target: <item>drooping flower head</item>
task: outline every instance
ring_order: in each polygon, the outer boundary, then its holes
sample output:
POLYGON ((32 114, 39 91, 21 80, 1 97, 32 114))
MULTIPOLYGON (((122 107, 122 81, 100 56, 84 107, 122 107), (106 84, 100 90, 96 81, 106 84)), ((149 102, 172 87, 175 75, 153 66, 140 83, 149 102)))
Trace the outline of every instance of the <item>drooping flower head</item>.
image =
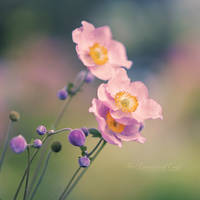
POLYGON ((18 136, 12 138, 10 142, 10 146, 12 150, 16 153, 21 153, 25 151, 27 147, 27 143, 25 139, 22 135, 18 135, 18 136))
POLYGON ((85 21, 82 21, 82 27, 75 29, 72 33, 72 37, 73 41, 77 44, 76 49, 78 55, 80 59, 83 63, 96 77, 103 80, 107 80, 111 78, 115 72, 116 68, 123 67, 129 69, 133 63, 127 59, 126 52, 124 45, 121 43, 112 39, 112 34, 108 26, 104 26, 96 28, 91 24, 85 21))
POLYGON ((140 132, 139 131, 142 124, 133 119, 129 119, 124 123, 120 123, 114 119, 111 115, 110 111, 111 111, 109 107, 108 107, 101 101, 97 99, 93 99, 92 104, 92 105, 89 110, 89 112, 93 112, 97 120, 99 129, 101 133, 103 138, 109 143, 111 144, 118 145, 120 148, 122 145, 122 141, 137 141, 141 143, 145 143, 145 138, 141 136, 140 132))
POLYGON ((113 118, 119 122, 126 122, 131 118, 137 120, 138 122, 142 122, 146 119, 150 119, 150 118, 154 119, 158 118, 162 119, 162 109, 160 105, 155 101, 148 97, 148 90, 144 84, 140 81, 132 82, 129 79, 125 70, 121 68, 117 70, 116 74, 113 78, 109 80, 107 84, 101 84, 98 89, 98 97, 106 106, 110 108, 110 113, 113 118))

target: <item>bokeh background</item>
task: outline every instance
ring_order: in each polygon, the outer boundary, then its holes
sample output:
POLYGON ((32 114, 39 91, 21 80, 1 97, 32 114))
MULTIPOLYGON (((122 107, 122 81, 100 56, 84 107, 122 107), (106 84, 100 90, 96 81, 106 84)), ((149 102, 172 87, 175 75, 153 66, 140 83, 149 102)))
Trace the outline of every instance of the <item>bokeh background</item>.
MULTIPOLYGON (((77 73, 84 68, 77 56, 71 37, 72 30, 80 26, 81 20, 86 20, 98 26, 109 25, 113 33, 113 37, 126 45, 129 59, 134 61, 134 65, 128 73, 133 80, 142 80, 147 84, 150 91, 150 96, 157 100, 163 107, 164 120, 150 120, 146 122, 143 134, 147 139, 146 143, 142 145, 134 142, 125 143, 121 149, 115 146, 107 145, 93 165, 70 196, 69 199, 76 199, 99 200, 103 199, 130 200, 136 199, 141 200, 200 200, 200 177, 199 173, 200 165, 199 155, 200 151, 200 134, 199 130, 200 114, 200 28, 199 24, 200 14, 200 0, 136 0, 132 1, 124 0, 97 1, 81 0, 70 1, 66 0, 0 0, 0 151, 2 151, 2 146, 7 128, 9 111, 13 109, 19 111, 21 115, 21 121, 15 125, 12 135, 22 134, 29 140, 33 137, 37 137, 35 130, 38 125, 45 124, 49 129, 63 103, 56 98, 57 90, 65 86, 69 81, 73 81, 77 73)), ((40 200, 56 200, 77 166, 77 158, 80 154, 80 150, 70 145, 65 134, 53 138, 62 141, 63 149, 61 153, 52 155, 49 164, 48 170, 35 199, 40 200)), ((96 90, 101 81, 97 80, 93 83, 84 86, 84 90, 76 96, 67 111, 59 127, 67 127, 78 128, 83 126, 92 127, 98 127, 94 116, 88 113, 92 98, 96 97, 96 90)), ((0 200, 11 200, 26 165, 26 154, 15 155, 9 148, 0 177, 0 200)), ((91 148, 98 141, 90 138, 88 144, 91 148)))

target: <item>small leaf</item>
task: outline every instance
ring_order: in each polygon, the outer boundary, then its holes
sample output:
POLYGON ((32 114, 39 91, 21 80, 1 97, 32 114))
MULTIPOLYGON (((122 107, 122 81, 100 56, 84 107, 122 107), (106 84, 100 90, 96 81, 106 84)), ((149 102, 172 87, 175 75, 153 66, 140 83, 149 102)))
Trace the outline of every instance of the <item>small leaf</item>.
POLYGON ((92 137, 95 137, 102 138, 101 134, 98 130, 94 128, 90 128, 89 130, 88 128, 90 135, 91 133, 92 137))
POLYGON ((81 146, 80 148, 82 152, 83 152, 87 151, 87 147, 85 146, 81 146))

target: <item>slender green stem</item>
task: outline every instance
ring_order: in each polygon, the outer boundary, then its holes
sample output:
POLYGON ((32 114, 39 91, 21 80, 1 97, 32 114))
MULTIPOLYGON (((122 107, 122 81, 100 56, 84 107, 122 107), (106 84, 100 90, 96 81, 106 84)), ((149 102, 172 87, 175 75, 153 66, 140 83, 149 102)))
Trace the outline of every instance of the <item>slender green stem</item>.
MULTIPOLYGON (((84 78, 74 91, 74 94, 69 96, 69 97, 63 105, 60 111, 57 116, 55 121, 52 125, 52 128, 53 130, 56 129, 60 122, 67 108, 75 95, 80 91, 83 86, 85 82, 85 80, 84 82, 86 75, 87 77, 87 73, 86 73, 84 78)), ((40 157, 35 171, 34 172, 33 179, 32 179, 29 191, 30 194, 31 190, 31 189, 34 184, 38 174, 38 170, 39 170, 43 160, 44 160, 45 153, 49 142, 51 141, 49 139, 46 144, 42 150, 41 152, 41 156, 40 157)))
POLYGON ((42 181, 47 169, 48 164, 52 151, 49 151, 49 152, 46 159, 43 170, 37 183, 34 189, 30 198, 30 200, 32 200, 34 197, 36 193, 38 188, 42 181))
POLYGON ((61 107, 61 111, 57 114, 59 115, 57 116, 55 121, 52 126, 52 129, 56 129, 62 118, 68 106, 72 100, 73 98, 73 96, 71 96, 67 99, 68 100, 64 102, 66 103, 64 103, 62 109, 61 107))
MULTIPOLYGON (((13 200, 16 200, 18 196, 20 190, 22 186, 24 180, 28 171, 28 165, 27 168, 26 168, 24 173, 21 179, 15 194, 13 198, 13 200)), ((32 156, 32 158, 30 160, 30 166, 32 162, 37 155, 39 151, 39 149, 36 149, 32 156)), ((47 141, 48 136, 47 134, 43 139, 42 142, 45 143, 46 139, 47 141)))
MULTIPOLYGON (((34 169, 34 174, 32 178, 32 180, 28 189, 28 196, 29 196, 32 190, 38 175, 40 168, 41 170, 42 160, 44 159, 41 159, 42 158, 44 157, 46 148, 47 148, 47 144, 45 147, 44 145, 42 152, 41 152, 40 161, 40 163, 39 161, 35 170, 34 169)), ((60 129, 53 132, 54 133, 49 133, 49 137, 53 135, 54 135, 68 131, 69 131, 73 130, 70 128, 62 128, 64 129, 60 129)))
POLYGON ((81 167, 79 167, 75 172, 70 180, 67 185, 65 189, 61 195, 60 194, 59 200, 63 200, 62 199, 64 195, 65 194, 72 183, 73 181, 74 180, 81 169, 81 167))
POLYGON ((97 144, 90 153, 89 152, 87 156, 90 157, 96 150, 99 146, 103 140, 102 137, 97 144))
MULTIPOLYGON (((86 172, 94 161, 99 154, 102 150, 104 147, 106 143, 106 141, 103 141, 103 143, 97 151, 91 160, 91 163, 89 167, 83 169, 79 176, 78 176, 70 188, 68 186, 68 190, 65 190, 65 194, 61 196, 64 197, 58 200, 65 200, 69 195, 74 188, 78 183, 82 177, 86 172)), ((98 142, 97 146, 99 144, 98 142)))
POLYGON ((29 180, 30 168, 30 148, 28 145, 27 150, 27 170, 26 179, 25 188, 23 200, 26 200, 27 194, 28 184, 29 180))
POLYGON ((53 135, 57 134, 68 131, 72 131, 72 129, 70 128, 65 128, 57 130, 52 133, 49 133, 49 135, 53 135))
POLYGON ((8 130, 7 131, 4 145, 0 160, 0 172, 4 161, 4 159, 7 151, 9 140, 9 136, 11 132, 13 123, 10 119, 9 121, 8 130))

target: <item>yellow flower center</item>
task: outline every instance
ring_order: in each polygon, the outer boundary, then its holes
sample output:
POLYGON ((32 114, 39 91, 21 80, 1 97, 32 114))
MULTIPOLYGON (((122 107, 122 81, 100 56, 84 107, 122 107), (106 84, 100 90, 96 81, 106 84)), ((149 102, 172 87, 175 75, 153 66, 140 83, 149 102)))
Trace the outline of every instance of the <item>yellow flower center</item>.
POLYGON ((109 128, 111 130, 116 133, 120 133, 124 130, 125 126, 124 125, 119 123, 113 119, 110 113, 111 112, 108 112, 106 117, 106 121, 109 128))
POLYGON ((97 43, 96 43, 91 47, 90 48, 89 54, 90 56, 93 60, 95 64, 100 65, 104 65, 108 60, 108 53, 106 48, 97 43))
POLYGON ((136 97, 131 95, 132 94, 126 93, 128 92, 120 91, 122 92, 118 92, 115 96, 115 102, 118 108, 122 110, 124 112, 133 112, 137 109, 138 105, 138 101, 136 97))

